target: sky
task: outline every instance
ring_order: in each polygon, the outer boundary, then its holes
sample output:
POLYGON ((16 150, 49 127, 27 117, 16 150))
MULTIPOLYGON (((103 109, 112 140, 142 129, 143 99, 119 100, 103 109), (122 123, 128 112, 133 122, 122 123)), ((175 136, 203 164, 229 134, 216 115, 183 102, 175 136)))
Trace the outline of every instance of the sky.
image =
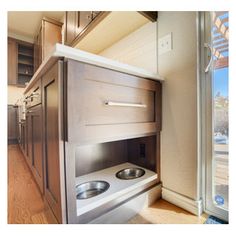
POLYGON ((214 95, 216 95, 216 93, 220 92, 221 95, 227 97, 228 97, 228 66, 227 68, 223 68, 215 70, 214 71, 213 77, 214 85, 214 95))

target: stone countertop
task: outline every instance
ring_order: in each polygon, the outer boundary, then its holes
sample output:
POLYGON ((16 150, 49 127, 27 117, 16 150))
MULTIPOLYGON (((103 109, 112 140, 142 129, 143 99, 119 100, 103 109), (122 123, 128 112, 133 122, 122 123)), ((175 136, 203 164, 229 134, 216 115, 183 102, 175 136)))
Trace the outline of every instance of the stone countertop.
POLYGON ((126 64, 110 59, 97 55, 90 53, 74 48, 60 44, 55 44, 55 45, 50 54, 42 63, 33 76, 31 80, 25 89, 24 93, 28 92, 29 90, 39 77, 43 75, 55 62, 57 60, 60 58, 66 58, 86 63, 113 70, 136 76, 142 77, 147 79, 151 79, 155 80, 164 81, 164 78, 159 75, 159 74, 151 72, 141 68, 126 64))
POLYGON ((78 185, 86 182, 91 181, 99 180, 108 182, 111 186, 105 192, 94 197, 86 199, 76 200, 77 204, 77 216, 81 215, 102 205, 123 195, 140 187, 141 187, 157 178, 157 174, 154 172, 139 166, 127 162, 122 164, 121 164, 85 175, 76 178, 76 185, 78 185), (123 180, 116 177, 116 173, 120 170, 131 167, 136 167, 144 169, 146 173, 142 177, 130 180, 123 180))

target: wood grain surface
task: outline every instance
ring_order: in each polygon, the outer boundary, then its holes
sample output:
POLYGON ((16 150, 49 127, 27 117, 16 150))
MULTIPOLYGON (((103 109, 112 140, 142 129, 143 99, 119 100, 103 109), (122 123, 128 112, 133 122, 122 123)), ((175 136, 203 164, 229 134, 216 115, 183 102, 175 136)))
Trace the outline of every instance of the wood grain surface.
POLYGON ((9 145, 8 148, 8 224, 42 224, 53 223, 51 218, 52 216, 49 208, 45 206, 43 199, 30 171, 27 165, 18 145, 9 145))
POLYGON ((208 216, 207 214, 203 214, 199 217, 188 212, 168 202, 161 199, 160 199, 152 205, 146 208, 133 218, 126 223, 131 224, 203 224, 206 220, 208 216))

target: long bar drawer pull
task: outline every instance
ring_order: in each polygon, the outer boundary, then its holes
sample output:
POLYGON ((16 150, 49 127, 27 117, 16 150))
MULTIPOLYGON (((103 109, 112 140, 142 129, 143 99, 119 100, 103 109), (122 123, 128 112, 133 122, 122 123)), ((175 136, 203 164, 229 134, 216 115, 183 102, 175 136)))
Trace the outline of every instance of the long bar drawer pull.
POLYGON ((107 101, 106 100, 105 105, 110 106, 118 106, 131 107, 144 108, 148 107, 144 104, 134 103, 129 103, 117 102, 107 101))

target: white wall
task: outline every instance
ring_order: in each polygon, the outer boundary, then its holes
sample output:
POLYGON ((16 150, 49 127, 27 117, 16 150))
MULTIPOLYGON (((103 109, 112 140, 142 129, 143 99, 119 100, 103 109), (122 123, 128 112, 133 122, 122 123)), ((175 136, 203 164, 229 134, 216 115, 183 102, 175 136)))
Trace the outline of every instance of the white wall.
POLYGON ((25 88, 15 87, 17 86, 12 86, 8 85, 8 105, 15 105, 18 99, 22 97, 23 93, 23 92, 25 88))
POLYGON ((157 33, 156 35, 157 28, 157 24, 149 22, 134 32, 130 34, 111 46, 100 53, 99 55, 113 59, 128 64, 140 67, 156 73, 157 71, 157 33))
POLYGON ((163 84, 163 118, 161 140, 161 179, 165 188, 181 194, 195 200, 198 198, 197 185, 197 61, 196 20, 196 12, 159 12, 158 19, 158 36, 159 38, 170 32, 173 34, 173 50, 159 56, 158 61, 159 73, 166 78, 163 84))
POLYGON ((158 72, 166 79, 163 85, 163 123, 161 138, 161 179, 165 188, 171 190, 194 200, 198 200, 197 181, 197 76, 197 71, 196 12, 159 12, 158 17, 158 23, 147 23, 145 25, 100 53, 100 55, 129 64, 141 67, 157 73, 157 60, 158 62, 158 72), (170 32, 173 34, 173 50, 165 54, 157 56, 157 34, 159 38, 170 32))

